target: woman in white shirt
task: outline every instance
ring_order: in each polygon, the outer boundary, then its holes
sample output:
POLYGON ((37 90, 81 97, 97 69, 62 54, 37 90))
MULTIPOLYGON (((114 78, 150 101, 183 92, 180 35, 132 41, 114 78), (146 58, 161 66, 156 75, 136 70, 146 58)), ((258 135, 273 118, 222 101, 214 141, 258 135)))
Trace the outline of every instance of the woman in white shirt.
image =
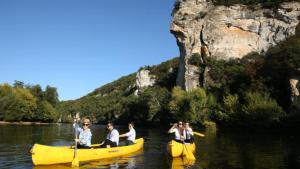
POLYGON ((168 133, 175 133, 175 138, 174 140, 178 142, 183 143, 185 139, 185 137, 183 131, 184 130, 183 126, 183 122, 181 121, 179 121, 178 124, 176 123, 169 129, 168 133))
POLYGON ((136 132, 134 128, 134 123, 132 122, 131 121, 128 125, 129 132, 125 133, 126 134, 121 134, 120 137, 127 137, 126 141, 126 145, 130 145, 134 144, 136 136, 136 132))

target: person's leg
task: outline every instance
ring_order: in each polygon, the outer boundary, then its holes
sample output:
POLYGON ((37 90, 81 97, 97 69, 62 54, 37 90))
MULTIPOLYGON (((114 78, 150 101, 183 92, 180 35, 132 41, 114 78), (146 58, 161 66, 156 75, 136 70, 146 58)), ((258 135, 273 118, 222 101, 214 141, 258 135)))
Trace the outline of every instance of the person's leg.
POLYGON ((78 144, 77 145, 77 149, 81 149, 82 147, 82 145, 78 144))
POLYGON ((116 143, 111 141, 112 140, 106 139, 104 143, 101 147, 107 148, 112 147, 117 147, 117 144, 116 143))
POLYGON ((91 147, 84 145, 78 144, 77 147, 79 149, 90 149, 91 147))
POLYGON ((108 145, 109 145, 110 140, 106 139, 105 139, 104 143, 99 147, 102 148, 106 148, 107 146, 108 145))
POLYGON ((183 141, 174 139, 174 141, 181 143, 183 143, 183 141))
POLYGON ((113 147, 117 147, 117 146, 116 142, 111 142, 110 146, 113 147))
POLYGON ((191 139, 187 139, 183 141, 186 143, 191 143, 191 139))
POLYGON ((126 145, 130 145, 134 144, 134 142, 130 140, 126 140, 126 145))

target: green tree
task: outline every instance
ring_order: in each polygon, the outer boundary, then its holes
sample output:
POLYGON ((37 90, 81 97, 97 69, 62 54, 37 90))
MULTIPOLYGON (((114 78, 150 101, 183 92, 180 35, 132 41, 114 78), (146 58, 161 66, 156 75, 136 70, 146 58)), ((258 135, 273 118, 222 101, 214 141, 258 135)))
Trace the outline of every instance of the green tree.
POLYGON ((281 118, 282 118, 286 115, 285 113, 282 109, 277 103, 274 99, 272 99, 268 93, 256 92, 246 92, 245 97, 245 103, 242 107, 243 119, 245 119, 246 123, 252 125, 268 126, 274 123, 280 122, 281 118))
POLYGON ((46 101, 40 101, 37 106, 37 110, 35 114, 35 119, 40 121, 47 122, 53 122, 57 121, 58 117, 59 119, 59 113, 55 110, 57 109, 54 109, 52 105, 46 101))
POLYGON ((15 80, 13 85, 15 89, 16 88, 24 88, 24 82, 22 81, 15 80))
POLYGON ((55 87, 47 86, 45 91, 44 94, 45 100, 49 102, 53 107, 56 107, 59 102, 57 90, 55 87))
POLYGON ((42 89, 40 85, 34 85, 32 86, 28 86, 28 88, 31 92, 37 99, 38 100, 40 101, 44 99, 44 94, 42 89))
MULTIPOLYGON (((9 94, 5 96, 1 99, 5 100, 1 107, 3 107, 4 111, 3 112, 3 119, 7 121, 13 121, 28 120, 32 120, 33 114, 37 107, 35 97, 31 94, 29 90, 22 88, 16 88, 11 90, 11 93, 7 93, 9 94)), ((8 86, 4 87, 7 88, 7 87, 8 86)))
POLYGON ((178 120, 184 120, 188 121, 192 123, 198 123, 203 124, 205 120, 207 120, 209 116, 210 107, 209 107, 207 94, 203 88, 199 88, 186 92, 181 89, 182 88, 176 87, 172 90, 172 98, 170 102, 169 106, 171 113, 173 113, 177 121, 178 120))

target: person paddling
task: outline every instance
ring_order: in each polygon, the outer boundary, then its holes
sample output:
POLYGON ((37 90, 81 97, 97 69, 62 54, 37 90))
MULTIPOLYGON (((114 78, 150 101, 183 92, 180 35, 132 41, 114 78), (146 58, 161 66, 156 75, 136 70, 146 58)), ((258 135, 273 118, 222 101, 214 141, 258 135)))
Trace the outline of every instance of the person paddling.
POLYGON ((112 122, 108 122, 107 126, 108 132, 107 136, 101 147, 105 147, 108 148, 113 147, 117 147, 119 143, 119 132, 115 129, 114 128, 114 124, 112 122))
POLYGON ((175 133, 175 138, 174 140, 178 142, 183 143, 185 139, 183 132, 184 128, 183 130, 183 122, 181 121, 179 121, 177 125, 177 123, 173 124, 173 126, 169 129, 168 133, 175 133))
POLYGON ((78 126, 77 121, 78 123, 80 119, 75 117, 73 126, 78 133, 79 133, 79 137, 76 139, 75 140, 77 143, 77 148, 79 148, 86 149, 91 147, 91 141, 92 135, 91 131, 89 127, 90 125, 90 120, 86 118, 85 118, 82 123, 82 128, 78 126))
POLYGON ((185 122, 184 125, 184 131, 183 133, 185 138, 184 142, 187 143, 193 143, 194 141, 193 134, 194 136, 193 131, 188 122, 185 122))
POLYGON ((134 128, 134 123, 132 122, 131 121, 128 125, 129 132, 125 133, 126 134, 122 134, 118 137, 127 137, 126 141, 126 145, 130 145, 134 144, 134 143, 136 136, 136 132, 134 128))

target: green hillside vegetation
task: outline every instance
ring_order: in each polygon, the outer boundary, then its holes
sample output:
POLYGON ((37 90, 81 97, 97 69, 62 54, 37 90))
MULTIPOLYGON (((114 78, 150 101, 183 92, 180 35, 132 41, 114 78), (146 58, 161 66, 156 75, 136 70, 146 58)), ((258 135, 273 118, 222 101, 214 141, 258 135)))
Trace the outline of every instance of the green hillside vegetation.
POLYGON ((135 84, 136 78, 136 73, 125 76, 111 83, 105 85, 95 90, 89 94, 77 100, 61 102, 58 109, 62 114, 63 121, 71 121, 71 114, 77 111, 81 112, 82 116, 88 116, 95 122, 105 122, 109 120, 118 121, 116 122, 123 123, 128 122, 128 120, 145 123, 153 123, 163 121, 170 121, 168 106, 171 96, 171 89, 175 86, 179 61, 178 57, 155 66, 147 66, 140 68, 150 70, 151 74, 156 77, 156 85, 142 90, 137 97, 134 93, 137 88, 135 84))
POLYGON ((241 59, 236 59, 227 61, 204 58, 205 62, 201 64, 199 55, 192 55, 188 63, 198 67, 201 73, 207 66, 210 70, 205 86, 189 91, 185 91, 175 86, 179 63, 179 59, 175 58, 155 66, 145 66, 139 69, 147 69, 156 80, 155 86, 140 89, 136 96, 136 72, 96 89, 84 97, 75 100, 59 102, 56 88, 48 86, 44 92, 39 85, 26 85, 18 81, 12 86, 5 84, 0 85, 0 120, 11 121, 35 121, 56 122, 60 116, 63 122, 72 122, 72 115, 76 112, 80 112, 82 116, 88 117, 95 123, 102 123, 110 120, 122 124, 132 121, 137 123, 166 125, 177 120, 184 120, 201 125, 206 121, 213 121, 220 125, 227 126, 263 127, 286 126, 300 126, 300 102, 299 97, 292 103, 289 79, 293 77, 300 77, 300 28, 298 27, 295 35, 276 46, 271 48, 263 55, 253 53, 241 59))
POLYGON ((268 126, 277 125, 281 123, 297 125, 300 120, 299 106, 300 102, 291 103, 291 94, 289 82, 289 78, 292 77, 299 76, 300 56, 300 30, 298 26, 296 35, 283 42, 277 46, 273 47, 264 55, 252 54, 240 60, 232 60, 228 62, 222 61, 209 60, 207 66, 211 67, 210 73, 213 83, 210 84, 207 90, 217 96, 219 104, 217 106, 211 113, 211 119, 225 125, 251 125, 268 126))
POLYGON ((293 2, 298 1, 299 3, 299 0, 215 0, 212 2, 216 5, 221 5, 230 6, 236 4, 238 4, 251 5, 249 6, 254 5, 260 4, 264 7, 267 8, 271 8, 278 7, 279 4, 285 2, 293 2))
POLYGON ((15 81, 14 85, 12 86, 5 84, 0 85, 0 120, 9 121, 28 121, 51 122, 55 122, 59 119, 59 114, 55 109, 59 102, 56 88, 49 86, 46 87, 45 91, 43 91, 40 85, 27 85, 25 86, 23 82, 19 81, 15 81))
POLYGON ((79 111, 85 116, 90 117, 95 122, 104 122, 108 120, 112 120, 120 123, 124 123, 128 121, 134 121, 138 123, 149 124, 159 123, 164 124, 180 119, 189 121, 196 124, 202 124, 208 120, 214 121, 221 125, 232 126, 254 126, 269 127, 286 124, 291 124, 298 125, 300 120, 299 109, 299 103, 290 103, 290 96, 289 77, 299 75, 300 57, 300 36, 298 27, 296 35, 275 47, 272 47, 266 54, 262 55, 254 53, 247 56, 242 59, 228 60, 217 60, 206 58, 204 64, 199 62, 197 54, 189 59, 189 63, 199 67, 201 72, 206 67, 210 67, 208 83, 205 87, 192 90, 187 92, 175 86, 179 60, 178 57, 156 66, 146 66, 140 69, 145 69, 150 70, 150 74, 156 76, 156 85, 141 90, 138 96, 134 95, 136 89, 135 82, 135 73, 121 78, 111 83, 97 89, 88 95, 77 100, 64 102, 60 103, 59 110, 62 114, 63 120, 68 121, 74 111, 79 111))

